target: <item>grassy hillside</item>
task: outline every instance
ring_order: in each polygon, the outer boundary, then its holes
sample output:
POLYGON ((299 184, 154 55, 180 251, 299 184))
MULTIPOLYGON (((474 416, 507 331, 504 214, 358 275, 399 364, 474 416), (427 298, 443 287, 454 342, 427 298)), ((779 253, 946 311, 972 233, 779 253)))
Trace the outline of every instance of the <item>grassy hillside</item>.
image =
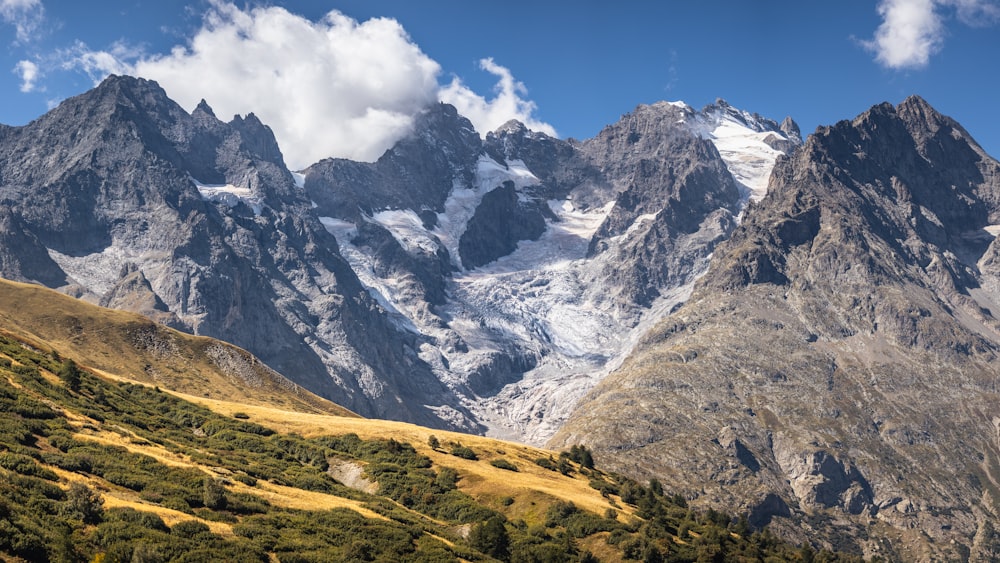
POLYGON ((312 394, 270 369, 246 351, 214 339, 194 336, 164 327, 136 314, 98 307, 37 285, 23 284, 0 279, 0 331, 34 344, 44 350, 58 350, 95 370, 119 377, 197 396, 221 398, 248 404, 278 407, 287 410, 342 415, 352 415, 346 409, 312 394))
POLYGON ((21 308, 38 307, 35 312, 0 310, 7 334, 0 335, 0 560, 17 561, 538 561, 851 560, 785 544, 765 532, 748 530, 745 520, 714 512, 698 513, 654 482, 645 485, 595 469, 588 451, 578 447, 562 454, 479 437, 428 430, 411 425, 322 413, 335 412, 318 400, 280 394, 281 385, 257 387, 267 393, 242 392, 234 402, 209 397, 196 385, 227 383, 198 352, 219 344, 167 332, 182 352, 156 359, 155 369, 178 368, 174 375, 137 383, 107 376, 116 365, 133 366, 145 361, 132 344, 113 339, 134 334, 135 327, 161 332, 133 316, 69 303, 26 286, 3 285, 1 300, 10 303, 9 290, 19 293, 21 308), (165 390, 167 382, 183 382, 187 394, 165 390), (176 358, 183 358, 201 371, 187 373, 176 358), (283 401, 312 412, 282 410, 283 401), (255 404, 242 402, 251 393, 255 404))

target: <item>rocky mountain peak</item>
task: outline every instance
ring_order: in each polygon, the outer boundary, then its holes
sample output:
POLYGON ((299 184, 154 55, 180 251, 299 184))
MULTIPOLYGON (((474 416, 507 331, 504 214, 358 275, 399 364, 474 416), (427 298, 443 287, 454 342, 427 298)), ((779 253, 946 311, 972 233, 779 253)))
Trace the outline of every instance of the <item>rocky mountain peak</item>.
POLYGON ((526 134, 529 130, 523 123, 515 119, 513 119, 506 122, 492 132, 490 134, 501 135, 521 135, 526 134))
POLYGON ((204 114, 213 118, 217 118, 213 110, 203 97, 192 113, 192 115, 199 113, 204 114))
POLYGON ((818 129, 798 150, 776 162, 766 196, 747 207, 740 225, 715 249, 708 272, 697 283, 689 301, 647 333, 630 358, 582 401, 551 444, 589 443, 597 456, 622 470, 659 476, 705 503, 742 503, 759 519, 797 530, 785 517, 827 522, 810 530, 866 555, 902 560, 970 559, 995 550, 993 539, 978 545, 996 527, 992 471, 1000 460, 995 415, 995 382, 1000 351, 1000 244, 995 241, 1000 165, 981 151, 956 123, 916 97, 897 106, 878 104, 856 118, 818 129), (870 540, 872 519, 889 529, 890 544, 870 540))
POLYGON ((903 120, 912 126, 917 127, 922 127, 930 131, 935 131, 947 122, 954 122, 940 113, 924 99, 916 94, 908 97, 895 108, 897 112, 903 120))
POLYGON ((454 106, 444 103, 436 103, 418 115, 414 121, 413 133, 387 152, 387 153, 402 149, 408 145, 424 143, 450 151, 458 153, 466 152, 481 145, 479 135, 470 121, 466 117, 460 115, 454 106))
POLYGON ((159 130, 168 128, 170 124, 187 115, 167 94, 155 81, 129 76, 110 75, 91 91, 67 100, 52 113, 47 115, 62 119, 72 119, 75 112, 86 111, 88 115, 88 121, 101 120, 98 116, 102 114, 108 118, 115 116, 121 120, 134 123, 140 132, 147 134, 154 134, 159 130), (146 121, 153 123, 153 128, 144 127, 146 121), (63 105, 67 106, 61 116, 59 111, 63 105))
POLYGON ((778 132, 782 131, 778 123, 771 119, 762 116, 754 112, 749 112, 735 107, 731 105, 723 99, 719 98, 714 104, 710 104, 704 107, 700 113, 716 121, 728 120, 742 125, 756 132, 768 132, 766 131, 778 132))
POLYGON ((340 159, 327 159, 313 165, 303 172, 307 175, 306 188, 322 215, 353 221, 359 219, 361 213, 369 214, 386 209, 427 209, 442 213, 444 204, 456 181, 467 186, 473 181, 477 160, 483 149, 482 140, 469 120, 459 115, 456 109, 449 104, 439 103, 431 106, 415 118, 412 131, 388 150, 375 163, 363 163, 340 159))
POLYGON ((790 116, 786 116, 782 121, 779 127, 782 132, 791 139, 797 140, 800 145, 802 141, 800 127, 790 116))
POLYGON ((873 248, 884 249, 863 260, 874 265, 871 275, 890 275, 897 280, 910 276, 889 263, 901 257, 910 264, 928 264, 932 256, 939 255, 939 264, 956 280, 966 279, 968 265, 954 257, 968 254, 968 233, 984 228, 995 215, 998 184, 985 169, 996 169, 996 162, 980 154, 976 146, 952 120, 941 115, 919 98, 911 98, 897 108, 887 103, 877 105, 852 120, 820 128, 793 157, 779 161, 775 169, 766 208, 747 214, 747 220, 723 248, 741 248, 742 257, 730 263, 722 251, 715 267, 733 269, 718 278, 723 285, 766 282, 784 283, 786 271, 802 273, 798 266, 789 268, 785 258, 798 246, 817 252, 821 225, 827 225, 840 235, 831 242, 828 230, 823 244, 835 244, 864 237, 870 244, 839 247, 836 253, 843 255, 846 247, 866 254, 873 248))
MULTIPOLYGON (((288 176, 280 173, 285 169, 283 156, 271 128, 261 122, 257 116, 251 112, 246 117, 234 116, 229 125, 240 135, 240 145, 245 152, 254 155, 255 159, 271 164, 280 170, 271 171, 278 176, 288 176)), ((278 186, 287 186, 289 182, 279 180, 276 176, 274 184, 278 186)))

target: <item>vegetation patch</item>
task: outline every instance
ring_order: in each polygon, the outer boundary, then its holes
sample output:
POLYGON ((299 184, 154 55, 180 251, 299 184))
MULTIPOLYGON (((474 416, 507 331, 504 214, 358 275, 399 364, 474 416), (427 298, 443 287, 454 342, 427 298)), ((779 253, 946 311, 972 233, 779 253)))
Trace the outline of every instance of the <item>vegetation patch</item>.
POLYGON ((509 471, 518 472, 519 470, 517 466, 511 462, 503 458, 498 458, 490 461, 490 465, 505 470, 509 471))
MULTIPOLYGON (((690 510, 682 498, 665 493, 657 482, 644 485, 598 470, 582 446, 543 461, 554 472, 586 479, 612 503, 617 496, 637 517, 619 517, 617 510, 600 516, 568 501, 547 501, 536 508, 494 492, 488 506, 461 490, 459 484, 486 479, 434 461, 409 443, 393 439, 362 439, 356 434, 303 436, 274 430, 243 417, 224 416, 151 387, 102 379, 71 360, 0 336, 0 558, 30 561, 550 561, 595 561, 595 551, 611 559, 674 560, 755 560, 800 558, 802 550, 779 541, 766 531, 749 531, 745 519, 690 510), (540 511, 536 524, 509 517, 505 510, 540 511), (349 487, 342 468, 350 467, 358 480, 349 487)), ((522 475, 530 470, 502 457, 482 462, 474 450, 457 442, 450 443, 451 458, 428 443, 439 460, 453 459, 459 467, 492 466, 522 475)), ((822 561, 851 560, 847 555, 812 553, 822 561)), ((545 492, 532 498, 554 498, 545 492)))

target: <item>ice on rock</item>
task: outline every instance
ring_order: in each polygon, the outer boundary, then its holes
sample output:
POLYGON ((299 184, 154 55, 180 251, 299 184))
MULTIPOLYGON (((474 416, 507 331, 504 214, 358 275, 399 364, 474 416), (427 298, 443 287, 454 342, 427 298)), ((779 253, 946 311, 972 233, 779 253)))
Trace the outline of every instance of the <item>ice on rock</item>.
POLYGON ((263 198, 248 188, 238 187, 231 184, 204 184, 193 178, 190 178, 204 200, 216 203, 220 203, 231 208, 243 203, 252 209, 255 215, 260 215, 264 206, 263 198))
MULTIPOLYGON (((609 267, 612 253, 588 257, 590 242, 615 205, 615 194, 608 191, 604 206, 578 207, 572 197, 547 201, 550 212, 545 230, 537 240, 520 240, 513 252, 475 269, 462 267, 458 243, 486 193, 512 181, 520 199, 526 201, 540 181, 520 159, 502 163, 484 154, 478 158, 472 182, 457 177, 432 229, 413 209, 383 209, 361 219, 384 226, 408 253, 427 255, 447 248, 456 271, 445 280, 447 301, 434 307, 433 315, 410 300, 403 280, 378 277, 373 257, 351 243, 357 237, 357 224, 321 216, 323 226, 337 238, 341 251, 371 293, 401 327, 423 336, 417 352, 442 382, 452 387, 491 435, 542 444, 569 413, 574 403, 620 363, 652 325, 690 296, 694 281, 677 288, 665 288, 649 309, 636 313, 623 313, 609 296, 615 288, 593 289, 593 279, 609 267), (530 368, 517 380, 481 397, 468 394, 469 379, 499 355, 533 358, 530 368)), ((763 141, 769 135, 784 135, 725 105, 709 112, 698 112, 682 102, 670 103, 681 110, 686 127, 714 143, 734 178, 743 186, 746 198, 757 199, 766 191, 768 176, 780 152, 763 141)), ((607 242, 621 245, 650 227, 659 213, 638 215, 626 231, 607 242)))
POLYGON ((744 188, 746 197, 754 201, 761 199, 766 194, 769 177, 777 159, 783 152, 772 147, 764 141, 770 136, 778 135, 784 137, 783 133, 771 129, 763 124, 752 114, 733 109, 722 102, 722 106, 705 113, 697 113, 690 125, 693 131, 713 143, 736 181, 744 188))
POLYGON ((438 244, 424 227, 421 219, 414 210, 407 209, 405 210, 388 210, 376 212, 372 217, 372 221, 387 229, 405 250, 412 254, 419 250, 433 255, 437 250, 438 244))

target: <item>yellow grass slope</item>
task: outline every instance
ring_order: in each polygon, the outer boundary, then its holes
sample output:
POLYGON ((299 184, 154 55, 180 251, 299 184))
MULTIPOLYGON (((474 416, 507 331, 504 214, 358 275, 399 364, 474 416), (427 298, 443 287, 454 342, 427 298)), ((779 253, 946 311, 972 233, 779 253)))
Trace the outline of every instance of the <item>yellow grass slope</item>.
MULTIPOLYGON (((460 474, 459 488, 485 505, 532 524, 543 521, 546 509, 557 500, 574 502, 578 507, 600 514, 614 506, 624 514, 632 511, 590 487, 588 478, 577 473, 567 476, 538 466, 535 460, 558 457, 551 451, 479 436, 429 429, 401 422, 364 419, 291 383, 239 348, 208 338, 192 336, 165 327, 135 314, 95 306, 42 287, 0 279, 0 330, 44 350, 53 350, 108 378, 133 381, 159 387, 225 415, 236 414, 283 433, 292 432, 305 436, 356 434, 363 439, 394 439, 412 444, 419 452, 430 457, 435 465, 455 468, 460 474), (475 461, 449 455, 453 444, 458 443, 470 448, 480 457, 475 461), (492 466, 490 461, 502 459, 517 467, 517 472, 492 466), (436 450, 429 446, 429 437, 434 434, 442 445, 436 450), (233 373, 232 364, 243 363, 244 373, 233 373)), ((290 498, 287 491, 270 491, 272 503, 298 507, 344 506, 345 499, 323 498, 290 498)), ((187 460, 167 459, 172 455, 151 444, 139 445, 117 437, 117 444, 172 464, 189 464, 187 460)), ((97 441, 108 441, 109 436, 96 433, 85 437, 97 441)), ((351 502, 349 507, 370 516, 367 511, 351 502)))
POLYGON ((357 434, 362 439, 391 439, 412 444, 420 453, 429 457, 436 466, 452 467, 460 473, 459 488, 485 505, 530 523, 537 523, 544 519, 545 511, 554 500, 569 501, 586 510, 600 514, 613 507, 626 513, 632 513, 631 509, 621 503, 614 504, 589 485, 589 478, 574 472, 568 476, 543 468, 534 462, 541 458, 557 458, 558 454, 552 451, 486 437, 431 429, 403 422, 342 417, 307 413, 294 413, 263 406, 249 406, 233 402, 180 394, 181 398, 203 405, 220 414, 232 415, 238 412, 248 416, 250 420, 283 433, 293 432, 306 437, 325 435, 357 434), (449 454, 455 442, 471 448, 479 458, 476 462, 449 454), (490 462, 499 459, 507 460, 518 468, 517 472, 492 466, 490 462), (430 448, 429 439, 433 434, 441 444, 437 450, 430 448), (516 500, 509 507, 505 506, 504 499, 516 500))
POLYGON ((214 339, 189 335, 155 323, 140 315, 95 306, 40 286, 0 280, 0 331, 35 344, 41 349, 51 349, 106 374, 202 397, 223 397, 238 402, 306 412, 354 416, 350 411, 307 391, 273 371, 246 351, 214 339))

